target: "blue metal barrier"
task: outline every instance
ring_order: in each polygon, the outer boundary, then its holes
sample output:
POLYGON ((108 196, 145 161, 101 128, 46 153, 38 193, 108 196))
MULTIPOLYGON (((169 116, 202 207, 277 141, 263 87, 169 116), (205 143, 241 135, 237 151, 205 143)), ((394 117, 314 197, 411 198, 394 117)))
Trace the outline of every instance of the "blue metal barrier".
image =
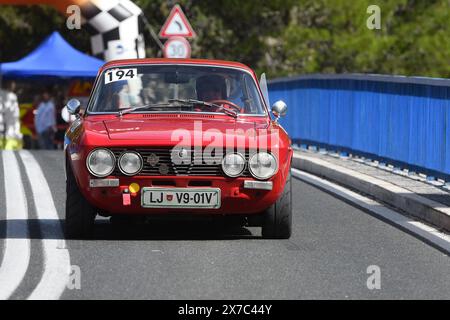
POLYGON ((270 103, 280 99, 288 104, 288 115, 279 122, 289 133, 295 143, 312 145, 338 152, 347 152, 430 175, 450 181, 450 80, 440 79, 369 75, 313 75, 294 78, 277 79, 269 82, 270 103))

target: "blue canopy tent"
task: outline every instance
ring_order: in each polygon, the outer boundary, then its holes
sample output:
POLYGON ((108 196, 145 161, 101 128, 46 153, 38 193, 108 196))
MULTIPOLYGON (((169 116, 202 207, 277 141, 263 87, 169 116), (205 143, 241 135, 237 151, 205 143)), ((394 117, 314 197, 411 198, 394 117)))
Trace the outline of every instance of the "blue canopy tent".
POLYGON ((75 49, 57 32, 54 32, 49 36, 33 51, 28 55, 18 61, 5 63, 0 64, 0 76, 17 78, 26 77, 42 76, 53 77, 61 77, 68 78, 72 77, 87 78, 95 77, 99 68, 105 63, 103 61, 85 54, 75 49))

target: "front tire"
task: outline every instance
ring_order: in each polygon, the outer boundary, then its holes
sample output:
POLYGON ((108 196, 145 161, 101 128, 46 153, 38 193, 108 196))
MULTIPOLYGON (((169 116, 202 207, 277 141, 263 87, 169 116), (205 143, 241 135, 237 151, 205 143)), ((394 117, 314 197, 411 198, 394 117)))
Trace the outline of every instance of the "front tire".
POLYGON ((66 197, 65 220, 65 233, 67 238, 72 239, 81 239, 90 238, 93 233, 96 212, 95 208, 91 206, 81 193, 79 189, 72 171, 70 164, 66 163, 66 170, 67 174, 66 183, 66 197))
POLYGON ((284 189, 281 195, 277 201, 270 207, 264 211, 263 216, 262 233, 262 237, 268 239, 289 239, 291 235, 292 231, 292 195, 291 189, 292 187, 290 170, 289 172, 284 189))

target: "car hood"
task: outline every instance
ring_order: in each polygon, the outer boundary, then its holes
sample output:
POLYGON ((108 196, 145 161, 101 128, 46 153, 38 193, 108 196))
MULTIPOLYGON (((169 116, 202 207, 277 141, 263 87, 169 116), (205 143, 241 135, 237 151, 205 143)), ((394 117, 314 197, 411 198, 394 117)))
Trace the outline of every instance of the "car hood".
POLYGON ((120 118, 105 120, 103 121, 111 140, 135 140, 152 141, 152 143, 171 144, 177 144, 179 141, 179 136, 188 133, 193 139, 196 133, 207 132, 221 133, 224 139, 230 135, 244 135, 250 129, 256 129, 258 133, 262 129, 267 129, 269 124, 267 118, 263 117, 254 117, 251 119, 236 119, 229 117, 187 117, 183 118, 178 115, 173 117, 161 117, 151 116, 140 118, 120 118))

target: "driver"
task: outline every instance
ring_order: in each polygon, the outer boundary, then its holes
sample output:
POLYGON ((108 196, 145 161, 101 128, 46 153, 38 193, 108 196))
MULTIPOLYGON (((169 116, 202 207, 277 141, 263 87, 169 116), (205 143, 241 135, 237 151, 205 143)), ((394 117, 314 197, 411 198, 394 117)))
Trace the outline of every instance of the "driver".
POLYGON ((205 75, 207 76, 202 76, 197 79, 196 84, 196 89, 198 100, 209 102, 217 100, 222 100, 226 99, 226 84, 225 80, 222 76, 216 75, 205 75))
MULTIPOLYGON (((225 78, 219 75, 205 75, 197 78, 196 84, 196 88, 197 96, 198 100, 202 101, 215 103, 221 105, 226 108, 230 108, 235 111, 238 109, 238 112, 242 112, 242 109, 235 105, 230 101, 227 100, 227 87, 226 83, 225 78)), ((202 106, 198 106, 194 111, 212 111, 212 109, 208 107, 202 106)))

